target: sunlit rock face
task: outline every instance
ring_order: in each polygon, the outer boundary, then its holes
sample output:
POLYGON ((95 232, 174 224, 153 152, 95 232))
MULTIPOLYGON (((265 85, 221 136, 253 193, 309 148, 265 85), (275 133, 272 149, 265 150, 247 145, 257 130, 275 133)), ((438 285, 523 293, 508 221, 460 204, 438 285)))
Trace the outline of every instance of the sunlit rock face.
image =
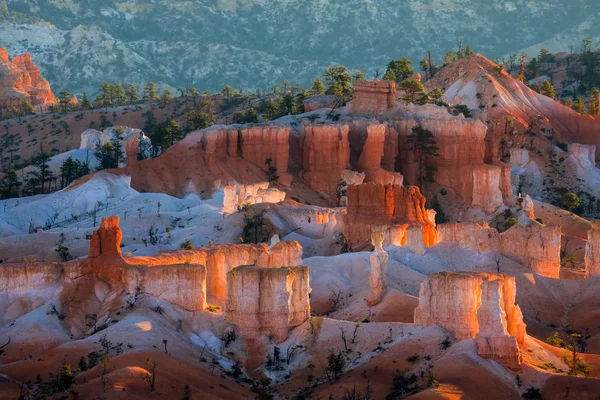
POLYGON ((230 271, 227 275, 228 294, 224 309, 226 320, 240 329, 245 339, 256 339, 263 335, 272 336, 276 344, 286 340, 290 329, 301 324, 310 318, 310 307, 309 298, 310 288, 308 267, 303 266, 275 268, 265 268, 253 266, 240 266, 230 271))
POLYGON ((297 266, 302 264, 302 246, 296 241, 289 242, 279 242, 270 247, 266 244, 222 244, 189 250, 183 250, 160 253, 152 257, 132 257, 127 259, 127 263, 143 266, 160 266, 184 264, 192 264, 201 265, 206 268, 206 286, 207 296, 219 305, 227 299, 227 273, 239 265, 255 265, 266 268, 277 268, 285 266, 297 266))
POLYGON ((398 158, 401 170, 407 182, 411 184, 417 184, 419 175, 418 158, 407 141, 416 126, 431 132, 438 148, 438 155, 427 160, 438 169, 434 173, 434 180, 442 186, 450 188, 456 192, 460 197, 473 206, 482 208, 487 212, 492 212, 503 204, 503 198, 512 195, 512 188, 510 184, 510 170, 507 166, 499 165, 488 165, 484 163, 485 153, 485 140, 487 129, 486 125, 477 120, 454 116, 448 113, 445 109, 432 105, 428 105, 421 107, 413 107, 410 118, 394 121, 390 126, 399 136, 399 151, 398 158))
POLYGON ((396 85, 394 81, 386 80, 377 80, 373 81, 359 80, 354 83, 355 90, 354 99, 350 102, 348 106, 350 114, 365 115, 373 115, 382 114, 397 105, 396 94, 396 85))
POLYGON ((456 273, 444 272, 429 276, 420 286, 419 305, 415 310, 415 324, 425 326, 438 325, 450 331, 458 340, 475 339, 478 345, 478 352, 482 357, 494 359, 512 369, 519 369, 523 360, 518 346, 524 342, 525 326, 520 308, 515 304, 516 286, 514 277, 498 274, 467 272, 456 273))
POLYGON ((425 208, 425 198, 417 187, 411 186, 387 185, 368 183, 360 185, 352 185, 348 187, 348 203, 346 215, 344 219, 345 223, 344 234, 347 240, 355 247, 368 244, 373 230, 388 228, 387 230, 394 230, 389 235, 395 237, 387 243, 404 246, 407 242, 409 227, 415 227, 422 233, 418 241, 424 246, 432 246, 437 243, 437 232, 434 225, 430 219, 430 215, 425 208))
POLYGON ((333 194, 342 177, 343 171, 349 169, 350 165, 350 146, 348 138, 349 126, 345 125, 303 125, 304 135, 303 163, 304 167, 303 178, 308 187, 314 190, 333 194))
POLYGON ((58 103, 54 95, 47 80, 42 77, 39 69, 33 62, 30 53, 25 53, 14 57, 11 63, 6 48, 2 47, 0 50, 0 108, 13 106, 18 107, 25 101, 29 101, 34 106, 48 106, 58 103))
POLYGON ((588 239, 585 250, 585 255, 586 277, 591 277, 600 275, 600 230, 597 225, 588 231, 588 239))
POLYGON ((224 193, 223 210, 224 213, 232 213, 237 211, 245 205, 248 204, 271 203, 277 203, 285 200, 286 193, 274 188, 269 188, 269 182, 263 182, 256 184, 227 186, 223 188, 224 193))
POLYGON ((549 277, 558 278, 560 274, 561 231, 559 226, 543 225, 532 221, 526 226, 515 225, 501 234, 484 222, 441 224, 437 227, 439 235, 437 239, 441 242, 455 243, 462 247, 479 252, 485 252, 496 251, 528 268, 537 274, 549 277))

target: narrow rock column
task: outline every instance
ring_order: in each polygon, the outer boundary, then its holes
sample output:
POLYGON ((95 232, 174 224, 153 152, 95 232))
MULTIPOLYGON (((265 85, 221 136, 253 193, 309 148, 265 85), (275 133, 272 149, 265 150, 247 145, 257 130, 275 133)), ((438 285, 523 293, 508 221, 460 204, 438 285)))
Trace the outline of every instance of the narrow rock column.
POLYGON ((373 231, 371 240, 374 247, 374 251, 370 256, 370 266, 371 264, 370 281, 372 290, 367 300, 368 305, 372 307, 380 303, 385 295, 386 287, 387 266, 389 257, 383 248, 384 233, 380 231, 373 231))

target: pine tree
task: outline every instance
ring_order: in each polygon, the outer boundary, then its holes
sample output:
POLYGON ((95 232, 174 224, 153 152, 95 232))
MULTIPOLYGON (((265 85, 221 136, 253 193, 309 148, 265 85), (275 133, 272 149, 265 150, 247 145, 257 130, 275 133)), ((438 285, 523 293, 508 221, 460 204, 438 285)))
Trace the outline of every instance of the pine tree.
POLYGON ((21 110, 22 114, 27 115, 31 115, 35 114, 35 110, 33 106, 30 101, 25 100, 21 105, 21 110))
POLYGON ((112 95, 111 85, 106 82, 104 82, 100 87, 99 93, 97 96, 96 100, 100 106, 106 107, 112 104, 112 99, 111 95, 112 95))
POLYGON ((69 104, 70 101, 72 97, 72 94, 69 92, 65 90, 59 92, 59 98, 60 104, 64 106, 65 105, 69 104))
POLYGON ((128 84, 127 87, 125 91, 125 95, 127 98, 129 103, 134 103, 140 101, 140 97, 138 93, 136 85, 132 84, 128 84))
POLYGON ((170 143, 170 146, 172 146, 183 137, 181 130, 179 126, 175 120, 170 120, 167 125, 166 128, 166 135, 170 143))
POLYGON ((148 84, 144 86, 143 93, 143 99, 146 101, 155 101, 157 98, 157 91, 156 84, 153 82, 149 82, 148 84))
POLYGON ((450 52, 446 53, 443 59, 444 66, 445 66, 452 63, 456 61, 456 56, 454 52, 452 51, 448 51, 450 52))
POLYGON ((9 169, 0 181, 0 198, 6 199, 16 197, 18 196, 18 189, 21 184, 18 179, 17 172, 13 169, 9 169))
POLYGON ((127 102, 127 98, 125 92, 125 90, 122 84, 113 84, 115 85, 111 85, 111 98, 113 103, 118 104, 124 104, 127 102))
POLYGON ((553 85, 548 81, 544 81, 540 90, 541 94, 548 97, 552 99, 555 99, 555 89, 553 85))
POLYGON ((580 96, 579 96, 574 100, 573 104, 572 109, 580 114, 584 114, 586 112, 585 108, 585 104, 582 97, 580 96))
POLYGON ((437 170, 435 166, 428 162, 430 158, 439 156, 437 144, 432 132, 428 130, 424 129, 419 126, 412 127, 412 133, 407 138, 407 146, 408 150, 414 152, 415 160, 419 165, 419 188, 422 189, 424 180, 429 181, 433 181, 433 173, 437 170))
POLYGON ((353 94, 353 89, 351 85, 352 79, 346 67, 340 65, 334 66, 327 69, 324 74, 328 87, 326 93, 334 95, 341 99, 344 99, 353 94))
POLYGON ((420 64, 420 68, 425 74, 425 78, 428 79, 429 64, 428 63, 427 58, 425 58, 421 60, 419 64, 420 64))
POLYGON ((398 84, 398 89, 404 91, 404 94, 402 98, 407 104, 411 103, 415 103, 420 94, 424 94, 424 88, 422 84, 416 80, 412 79, 406 79, 398 84))
POLYGON ((588 114, 595 118, 597 117, 600 106, 599 95, 600 97, 600 90, 596 89, 594 89, 590 94, 589 103, 589 107, 588 114))
POLYGON ((80 103, 80 108, 84 110, 91 108, 91 105, 89 101, 86 93, 84 92, 82 95, 82 99, 80 103))
POLYGON ((353 80, 355 82, 360 80, 364 80, 366 77, 366 75, 364 71, 358 70, 354 73, 353 80))
POLYGON ((470 45, 468 43, 465 50, 465 55, 468 57, 473 55, 475 54, 470 45))
POLYGON ((165 105, 173 99, 173 95, 171 91, 169 89, 165 89, 161 95, 160 98, 161 103, 164 105, 165 105))
POLYGON ((384 79, 390 80, 394 80, 398 84, 403 81, 407 79, 415 73, 412 67, 412 61, 407 57, 403 57, 398 60, 393 60, 388 63, 386 68, 386 72, 384 75, 384 79))

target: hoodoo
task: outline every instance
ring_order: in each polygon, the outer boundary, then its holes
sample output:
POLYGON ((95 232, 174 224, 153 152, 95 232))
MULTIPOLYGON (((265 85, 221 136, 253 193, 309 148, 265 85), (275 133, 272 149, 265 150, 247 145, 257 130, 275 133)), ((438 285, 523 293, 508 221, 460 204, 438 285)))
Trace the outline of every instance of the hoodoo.
POLYGON ((419 305, 415 310, 415 323, 424 326, 439 325, 451 332, 458 340, 475 339, 481 356, 499 361, 511 369, 519 369, 523 361, 518 345, 523 343, 525 335, 525 326, 520 308, 515 303, 516 287, 514 278, 501 274, 479 273, 453 273, 445 272, 429 276, 422 284, 419 295, 419 305))

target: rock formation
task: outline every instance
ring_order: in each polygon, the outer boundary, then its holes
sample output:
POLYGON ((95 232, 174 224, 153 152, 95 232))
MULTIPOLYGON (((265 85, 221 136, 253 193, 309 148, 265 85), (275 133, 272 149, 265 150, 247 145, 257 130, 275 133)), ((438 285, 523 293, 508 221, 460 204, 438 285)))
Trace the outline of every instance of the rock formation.
POLYGON ((348 201, 347 212, 344 218, 345 225, 344 235, 354 248, 369 243, 372 231, 381 227, 395 227, 397 240, 393 244, 405 245, 407 228, 415 225, 421 232, 422 238, 418 241, 425 246, 434 246, 437 242, 437 232, 425 207, 426 200, 417 187, 411 186, 387 185, 367 183, 360 185, 353 185, 348 187, 348 201))
POLYGON ((245 185, 227 186, 223 189, 224 193, 223 208, 223 213, 234 213, 246 204, 271 203, 277 203, 285 200, 286 193, 274 188, 269 188, 269 183, 267 182, 250 185, 245 185))
MULTIPOLYGON (((287 174, 289 155, 289 139, 290 127, 282 126, 253 125, 243 126, 233 125, 235 126, 214 126, 199 132, 203 149, 206 153, 208 168, 212 170, 219 170, 218 161, 228 157, 240 157, 250 162, 266 172, 277 174, 280 183, 288 186, 291 182, 291 176, 287 174)), ((195 140, 191 136, 190 141, 195 140)))
POLYGON ((397 105, 396 93, 396 85, 394 81, 384 80, 379 80, 371 81, 361 80, 354 83, 355 90, 354 99, 348 105, 348 110, 350 114, 369 115, 383 114, 397 105))
POLYGON ((338 184, 341 180, 343 171, 349 169, 350 154, 350 150, 348 138, 349 129, 348 125, 303 125, 304 137, 304 152, 303 157, 304 171, 303 178, 307 185, 313 190, 327 192, 333 194, 338 184))
POLYGON ((250 244, 224 244, 184 251, 185 250, 160 253, 152 257, 131 257, 126 260, 129 265, 150 266, 159 266, 185 264, 193 264, 205 266, 206 271, 206 292, 209 299, 219 304, 225 301, 227 297, 227 273, 239 265, 254 265, 266 268, 277 268, 285 266, 297 266, 302 264, 302 248, 298 242, 280 242, 271 247, 264 243, 256 245, 250 244))
POLYGON ((374 247, 374 251, 370 256, 370 263, 371 269, 370 274, 371 292, 367 300, 367 304, 372 307, 380 303, 384 297, 386 289, 387 265, 389 257, 383 248, 384 235, 383 232, 375 231, 372 234, 372 243, 374 247))
POLYGON ((527 217, 531 220, 535 220, 535 213, 534 209, 535 209, 534 203, 530 196, 527 194, 524 199, 523 202, 522 207, 523 211, 527 217))
POLYGON ((101 256, 105 258, 114 257, 121 257, 121 251, 120 246, 122 238, 122 232, 119 226, 119 216, 111 216, 113 217, 102 218, 99 228, 93 232, 90 244, 88 258, 93 259, 101 256))
POLYGON ((588 236, 586 245, 585 250, 585 254, 586 278, 600 275, 600 230, 598 226, 594 224, 593 228, 588 231, 588 236))
POLYGON ((389 139, 389 132, 388 125, 376 122, 360 120, 355 120, 350 122, 349 127, 349 137, 351 149, 351 163, 353 167, 365 174, 365 182, 402 185, 403 181, 403 176, 394 170, 395 166, 395 155, 387 155, 394 158, 391 163, 386 158, 386 143, 389 139), (388 169, 383 169, 385 165, 388 169))
POLYGON ((407 144, 407 137, 412 134, 413 127, 418 126, 432 132, 438 148, 439 156, 428 160, 437 170, 434 175, 434 180, 442 186, 450 188, 456 192, 460 197, 473 206, 480 207, 487 212, 492 212, 504 203, 502 198, 512 196, 512 188, 510 184, 510 169, 502 165, 490 165, 484 164, 485 153, 486 149, 485 142, 487 127, 479 121, 451 115, 443 108, 431 105, 409 107, 409 118, 394 121, 392 127, 399 137, 399 159, 402 173, 409 184, 414 184, 418 183, 419 167, 418 160, 407 144))
POLYGON ((42 77, 39 68, 33 63, 30 52, 15 56, 10 62, 6 48, 2 47, 0 50, 0 107, 7 107, 12 106, 19 107, 24 101, 28 101, 35 106, 46 106, 56 104, 57 100, 54 95, 47 80, 42 77))
POLYGON ((240 266, 227 273, 228 296, 224 308, 225 317, 227 321, 237 326, 241 331, 245 339, 256 339, 263 335, 272 335, 276 343, 282 343, 287 337, 290 329, 301 324, 310 318, 310 307, 309 298, 310 288, 308 267, 303 266, 274 268, 264 268, 253 266, 240 266))
POLYGON ((540 275, 556 278, 560 275, 561 230, 559 226, 542 225, 531 220, 528 226, 517 225, 500 234, 496 229, 490 228, 486 222, 468 223, 441 224, 437 227, 439 242, 455 243, 464 248, 479 252, 485 252, 496 251, 530 269, 540 275))
POLYGON ((134 292, 136 287, 143 287, 145 293, 164 299, 191 311, 202 310, 206 305, 206 272, 204 264, 185 262, 189 260, 182 260, 178 263, 154 265, 133 264, 122 258, 120 248, 122 236, 118 217, 109 217, 102 219, 99 229, 93 233, 90 245, 88 260, 84 260, 82 269, 108 281, 112 286, 121 285, 129 288, 129 292, 134 292))
POLYGON ((438 325, 450 331, 458 340, 473 339, 477 342, 479 354, 483 357, 493 359, 512 369, 519 369, 522 363, 522 356, 518 346, 524 342, 525 326, 520 308, 515 304, 516 286, 514 277, 498 274, 468 272, 456 273, 443 272, 428 277, 421 285, 419 297, 419 305, 415 310, 415 324, 425 326, 438 325))
POLYGON ((501 242, 501 253, 507 257, 512 259, 527 267, 533 271, 541 275, 555 278, 559 278, 560 272, 561 226, 554 226, 544 225, 533 222, 530 226, 515 226, 500 234, 501 242))

